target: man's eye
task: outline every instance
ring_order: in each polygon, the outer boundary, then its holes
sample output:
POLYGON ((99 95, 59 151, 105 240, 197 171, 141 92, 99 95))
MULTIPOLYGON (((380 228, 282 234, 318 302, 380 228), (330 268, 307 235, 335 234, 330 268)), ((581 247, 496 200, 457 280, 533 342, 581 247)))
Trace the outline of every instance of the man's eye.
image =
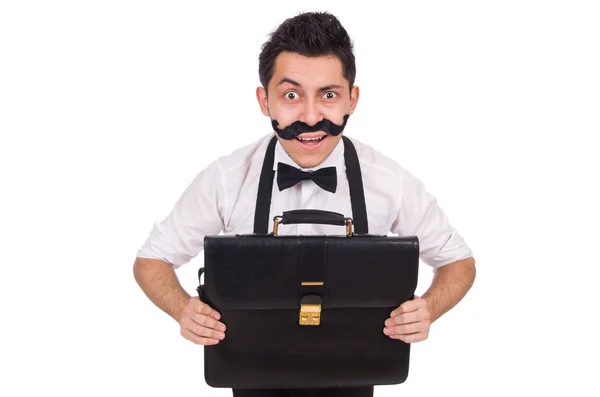
POLYGON ((328 99, 332 99, 336 97, 338 95, 334 92, 327 92, 324 94, 324 98, 328 99))
POLYGON ((293 100, 297 99, 298 96, 297 95, 295 92, 289 92, 285 94, 287 99, 293 100))

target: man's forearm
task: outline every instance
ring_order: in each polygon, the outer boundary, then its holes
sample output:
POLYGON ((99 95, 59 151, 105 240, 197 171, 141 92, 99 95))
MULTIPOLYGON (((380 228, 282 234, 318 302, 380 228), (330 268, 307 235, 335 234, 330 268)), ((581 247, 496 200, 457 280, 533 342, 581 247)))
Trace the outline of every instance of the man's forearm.
POLYGON ((427 292, 423 294, 422 298, 426 300, 432 323, 455 306, 466 294, 473 284, 476 273, 474 257, 451 263, 440 268, 436 271, 431 285, 427 292))
POLYGON ((134 265, 134 277, 138 284, 151 301, 158 307, 179 322, 180 317, 191 296, 182 288, 173 268, 167 263, 161 260, 141 258, 136 258, 134 265))

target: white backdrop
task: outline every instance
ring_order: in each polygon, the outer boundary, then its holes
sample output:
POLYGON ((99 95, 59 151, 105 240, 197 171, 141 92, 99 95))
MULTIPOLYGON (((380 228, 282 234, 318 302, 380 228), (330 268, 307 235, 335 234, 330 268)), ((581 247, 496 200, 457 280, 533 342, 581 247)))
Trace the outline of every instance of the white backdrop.
MULTIPOLYGON (((269 32, 285 19, 301 11, 329 10, 338 16, 355 42, 361 99, 345 131, 393 158, 422 180, 474 251, 478 269, 477 282, 464 300, 432 326, 430 339, 413 345, 410 375, 406 384, 376 388, 376 396, 466 396, 545 395, 554 391, 562 395, 597 396, 598 321, 599 211, 597 138, 600 131, 600 10, 595 1, 443 1, 409 2, 383 6, 373 2, 275 1, 204 4, 198 1, 119 1, 4 1, 0 3, 0 245, 2 249, 0 353, 0 395, 124 396, 231 395, 230 390, 208 388, 203 379, 202 348, 183 339, 175 322, 150 303, 134 280, 131 266, 154 221, 164 218, 189 181, 209 162, 268 133, 270 126, 255 100, 259 51, 269 32)), ((201 255, 177 272, 185 288, 193 294, 201 255)), ((423 293, 432 277, 431 270, 423 264, 418 291, 423 293)))

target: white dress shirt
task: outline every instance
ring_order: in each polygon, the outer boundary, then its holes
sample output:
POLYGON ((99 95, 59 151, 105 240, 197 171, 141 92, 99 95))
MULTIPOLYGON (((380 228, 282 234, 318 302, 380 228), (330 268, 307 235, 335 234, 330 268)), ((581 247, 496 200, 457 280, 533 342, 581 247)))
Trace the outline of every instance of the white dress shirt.
MULTIPOLYGON (((177 268, 187 263, 202 251, 204 236, 221 234, 229 235, 253 233, 255 208, 259 181, 266 148, 274 133, 270 133, 258 140, 212 162, 196 176, 180 197, 169 214, 160 222, 156 222, 149 236, 137 253, 140 258, 160 259, 177 268)), ((355 146, 361 169, 368 221, 369 233, 381 235, 417 236, 419 240, 420 258, 435 269, 458 260, 472 256, 472 252, 458 232, 453 228, 434 197, 427 192, 422 182, 393 160, 354 138, 348 137, 355 146)), ((275 147, 274 164, 275 175, 273 186, 269 220, 285 211, 299 209, 318 209, 340 213, 351 218, 352 213, 348 182, 345 172, 344 143, 341 139, 333 151, 320 166, 304 170, 312 170, 332 166, 336 166, 338 183, 336 193, 325 191, 310 180, 305 180, 288 189, 280 191, 277 184, 277 163, 281 162, 300 168, 288 155, 278 141, 275 147)), ((345 235, 345 226, 310 224, 279 225, 278 235, 345 235)), ((269 233, 274 228, 270 220, 269 233)))

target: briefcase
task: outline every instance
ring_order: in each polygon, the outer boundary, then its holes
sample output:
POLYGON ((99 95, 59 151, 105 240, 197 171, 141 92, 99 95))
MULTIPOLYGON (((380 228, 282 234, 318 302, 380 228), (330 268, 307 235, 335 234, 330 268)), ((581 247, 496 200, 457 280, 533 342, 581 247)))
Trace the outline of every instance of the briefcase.
POLYGON ((213 387, 242 388, 321 388, 400 384, 408 378, 410 344, 389 337, 383 333, 384 323, 392 311, 405 301, 413 299, 418 277, 419 245, 417 236, 389 236, 352 233, 352 219, 338 213, 316 210, 294 210, 275 217, 272 232, 230 236, 222 235, 206 236, 204 240, 204 267, 199 270, 199 298, 221 313, 221 321, 227 325, 226 338, 216 345, 204 346, 204 372, 206 384, 213 387), (345 232, 338 235, 278 235, 278 224, 316 223, 346 226, 345 232))

